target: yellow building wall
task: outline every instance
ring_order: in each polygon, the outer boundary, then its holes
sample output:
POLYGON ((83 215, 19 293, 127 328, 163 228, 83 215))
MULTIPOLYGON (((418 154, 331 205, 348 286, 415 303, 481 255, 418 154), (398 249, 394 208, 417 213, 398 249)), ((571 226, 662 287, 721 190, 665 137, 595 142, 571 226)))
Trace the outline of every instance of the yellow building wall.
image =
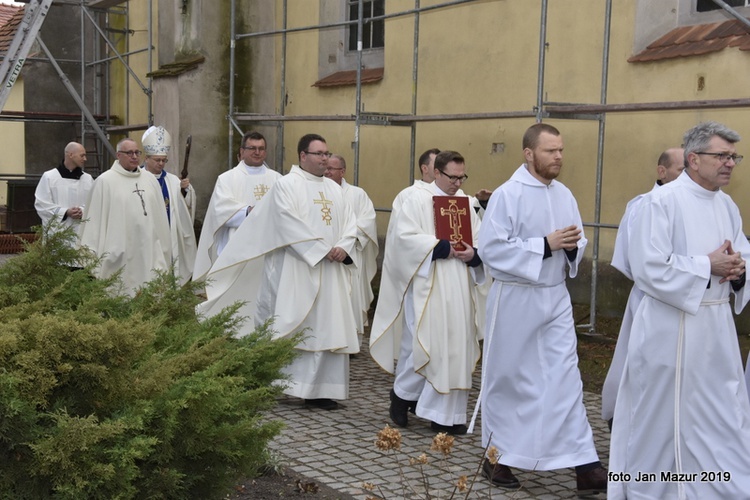
MULTIPOLYGON (((2 160, 0 163, 0 174, 25 174, 24 122, 0 121, 0 147, 3 151, 2 160)), ((15 83, 8 97, 4 109, 16 111, 24 111, 24 82, 23 78, 19 78, 15 83)), ((7 182, 0 180, 0 205, 7 205, 7 182)))
MULTIPOLYGON (((541 0, 486 0, 421 13, 419 25, 417 115, 522 111, 533 113, 537 102, 541 0)), ((633 53, 636 0, 617 0, 613 4, 608 62, 607 103, 623 103, 748 98, 746 79, 738 77, 748 65, 750 55, 732 47, 707 55, 648 63, 627 63, 633 53), (705 89, 698 91, 697 77, 705 77, 705 89)), ((600 223, 618 224, 628 200, 653 186, 657 158, 664 149, 681 144, 683 132, 702 120, 715 120, 725 123, 750 141, 750 117, 746 109, 715 109, 709 110, 608 113, 605 121, 600 223)), ((601 96, 605 18, 604 0, 558 0, 548 3, 543 99, 550 102, 599 104, 601 96)), ((466 157, 469 177, 463 191, 472 194, 481 188, 494 188, 506 180, 521 163, 521 136, 534 117, 420 122, 416 126, 416 155, 431 147, 457 150, 466 157)), ((306 31, 287 35, 286 85, 289 98, 286 115, 351 115, 355 113, 355 87, 318 88, 310 86, 323 75, 318 75, 318 32, 306 31)), ((359 184, 370 194, 376 208, 388 209, 393 198, 409 181, 410 127, 365 125, 360 130, 359 184)), ((411 114, 414 18, 410 15, 386 20, 384 79, 362 87, 362 103, 364 111, 411 114)), ((565 164, 560 179, 576 194, 585 224, 595 222, 598 121, 544 118, 562 131, 565 147, 565 164)), ((327 138, 330 150, 342 153, 349 162, 347 181, 353 181, 354 122, 286 122, 284 170, 296 160, 296 142, 303 133, 316 132, 327 138)), ((318 2, 288 2, 288 28, 336 22, 319 17, 318 2)), ((735 173, 727 191, 737 201, 746 220, 750 220, 750 201, 740 196, 750 180, 743 164, 735 173)), ((600 259, 610 259, 615 230, 601 229, 600 259)), ((412 0, 387 0, 387 14, 413 9, 412 0)), ((378 213, 381 235, 388 218, 387 210, 378 213)), ((440 4, 441 0, 421 1, 422 7, 440 4)), ((276 1, 277 17, 281 11, 281 1, 276 1)), ((591 239, 593 227, 585 229, 591 239)), ((746 149, 741 141, 738 152, 746 149)))
MULTIPOLYGON (((415 27, 413 14, 385 20, 384 80, 362 86, 361 103, 364 112, 411 114, 415 87, 417 116, 465 113, 518 112, 528 116, 503 119, 418 121, 415 126, 415 156, 432 147, 457 150, 465 156, 470 178, 463 187, 467 194, 501 185, 522 162, 521 136, 534 121, 538 94, 542 0, 482 0, 423 12, 419 15, 418 83, 412 82, 415 27)), ((744 79, 750 55, 733 47, 705 55, 646 63, 628 63, 635 44, 637 0, 612 1, 606 102, 613 104, 747 98, 750 91, 744 79), (699 91, 697 81, 702 76, 706 86, 699 91)), ((680 145, 684 132, 703 119, 724 122, 750 141, 750 122, 746 108, 608 113, 605 119, 602 165, 600 223, 618 225, 628 200, 652 187, 658 155, 666 148, 680 145)), ((347 181, 353 182, 357 168, 359 185, 369 193, 377 209, 381 236, 386 227, 392 198, 409 183, 411 127, 362 125, 357 136, 354 121, 284 121, 283 157, 273 159, 285 172, 297 161, 296 145, 300 136, 313 131, 326 137, 330 150, 342 154, 348 161, 347 181), (353 143, 359 140, 359 163, 355 167, 353 143)), ((237 67, 237 80, 251 82, 251 93, 272 87, 269 100, 247 110, 247 102, 236 102, 239 112, 283 110, 288 116, 356 114, 356 87, 319 88, 311 86, 320 78, 320 32, 314 29, 287 33, 286 52, 282 52, 282 36, 272 34, 275 50, 270 51, 255 38, 237 40, 238 53, 273 59, 272 70, 252 74, 246 61, 237 67), (285 57, 286 103, 281 104, 281 57, 285 57), (247 51, 244 44, 256 44, 257 51, 247 51)), ((547 2, 543 99, 550 103, 599 103, 601 99, 606 2, 602 0, 557 0, 547 2)), ((589 238, 596 218, 598 123, 595 119, 545 118, 561 130, 565 145, 565 163, 560 179, 577 197, 589 238)), ((131 124, 148 122, 147 97, 119 63, 113 63, 113 111, 131 124)), ((288 0, 286 25, 289 30, 341 21, 321 17, 321 0, 288 0)), ((130 0, 128 45, 123 51, 147 46, 147 0, 130 0)), ((284 0, 238 1, 237 5, 247 19, 264 19, 272 9, 277 25, 260 29, 281 29, 284 0)), ((736 170, 727 192, 734 197, 746 219, 750 220, 750 201, 740 195, 750 182, 744 165, 736 170)), ((611 257, 615 229, 602 228, 600 258, 605 261, 611 257)), ((388 15, 414 9, 415 0, 386 0, 388 15)), ((130 63, 145 83, 148 61, 146 53, 130 56, 130 63)), ((224 137, 216 137, 217 162, 224 162, 224 137)), ((445 0, 420 0, 423 8, 440 5, 445 0)), ((227 75, 214 75, 218 86, 226 84, 227 75)), ((197 117, 201 106, 220 106, 215 103, 196 103, 197 117)), ((159 22, 154 8, 153 19, 155 34, 159 22)), ((743 154, 744 142, 737 149, 743 154)))

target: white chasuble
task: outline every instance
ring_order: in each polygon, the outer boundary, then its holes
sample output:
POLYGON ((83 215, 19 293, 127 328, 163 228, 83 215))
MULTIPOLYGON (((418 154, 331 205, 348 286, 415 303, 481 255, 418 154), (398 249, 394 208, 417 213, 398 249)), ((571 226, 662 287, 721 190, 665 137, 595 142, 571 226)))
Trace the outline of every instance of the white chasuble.
MULTIPOLYGON (((411 329, 414 333, 413 346, 414 370, 425 378, 441 395, 457 389, 471 389, 471 375, 480 356, 481 321, 477 317, 484 313, 478 305, 476 284, 484 281, 483 266, 473 269, 457 258, 432 260, 432 253, 439 240, 435 236, 433 196, 439 194, 433 184, 428 189, 415 189, 403 204, 391 223, 392 229, 386 245, 379 296, 370 336, 370 354, 381 367, 390 373, 394 373, 394 360, 399 357, 405 309, 413 313, 411 329)), ((479 217, 471 210, 472 232, 476 235, 479 228, 479 217)), ((465 196, 460 189, 455 196, 465 196)))
POLYGON ((422 190, 426 189, 429 193, 433 191, 431 184, 418 179, 417 178, 412 185, 399 192, 392 202, 392 208, 387 229, 385 243, 387 245, 394 221, 405 201, 411 197, 416 190, 422 190))
POLYGON ((210 316, 236 301, 246 301, 240 313, 250 319, 241 326, 240 335, 250 333, 256 325, 275 317, 273 328, 277 337, 284 337, 305 330, 305 337, 297 347, 303 353, 289 368, 293 383, 284 393, 305 398, 326 398, 343 399, 347 397, 348 383, 348 354, 359 352, 355 315, 352 307, 350 276, 343 262, 329 262, 325 257, 334 246, 343 248, 357 265, 355 247, 357 230, 355 216, 344 199, 340 186, 330 179, 314 176, 294 165, 289 173, 277 181, 265 197, 256 206, 232 238, 208 274, 207 290, 208 300, 198 306, 198 313, 210 316), (332 376, 328 371, 333 364, 336 368, 332 376))
POLYGON ((171 247, 170 230, 161 189, 154 176, 139 169, 127 171, 116 160, 112 167, 96 179, 85 208, 81 242, 103 260, 96 271, 97 278, 107 278, 122 268, 122 280, 125 294, 133 295, 138 288, 155 277, 155 270, 168 270, 171 262, 171 247))
POLYGON ((259 167, 249 167, 241 161, 236 167, 220 175, 217 179, 204 220, 198 245, 193 275, 194 280, 203 279, 239 226, 245 220, 245 213, 248 206, 253 207, 257 204, 281 176, 278 172, 270 169, 265 164, 259 167))
POLYGON ((363 189, 349 184, 343 178, 341 185, 345 199, 355 214, 357 225, 357 240, 354 251, 358 253, 359 267, 348 266, 351 275, 352 289, 352 302, 357 322, 357 329, 359 334, 364 333, 364 328, 367 324, 367 316, 371 303, 374 298, 371 283, 377 271, 377 263, 378 245, 376 215, 373 204, 363 189))
POLYGON ((658 189, 643 201, 633 225, 628 256, 636 286, 646 294, 635 313, 628 346, 628 353, 616 403, 611 444, 609 471, 631 474, 632 481, 609 482, 608 498, 668 499, 677 498, 723 499, 748 498, 750 490, 750 405, 729 298, 734 293, 734 311, 739 314, 747 302, 746 285, 737 292, 710 272, 709 254, 729 239, 735 252, 750 256, 750 245, 744 235, 739 210, 730 197, 721 191, 707 191, 694 182, 686 171, 676 180, 658 189), (634 481, 638 473, 655 474, 655 482, 634 481), (720 477, 701 481, 703 471, 718 471, 720 477), (665 481, 662 473, 674 473, 685 481, 665 481))
POLYGON ((582 397, 582 386, 576 349, 576 336, 571 303, 565 283, 566 273, 575 278, 587 241, 582 237, 579 241, 575 260, 569 260, 564 250, 553 251, 551 256, 544 259, 544 237, 556 230, 572 225, 583 228, 576 201, 569 189, 554 179, 548 186, 534 178, 522 164, 509 180, 492 193, 479 233, 479 253, 494 279, 487 301, 487 319, 484 346, 481 406, 483 446, 494 445, 500 453, 500 463, 529 470, 549 470, 592 463, 598 460, 582 397))

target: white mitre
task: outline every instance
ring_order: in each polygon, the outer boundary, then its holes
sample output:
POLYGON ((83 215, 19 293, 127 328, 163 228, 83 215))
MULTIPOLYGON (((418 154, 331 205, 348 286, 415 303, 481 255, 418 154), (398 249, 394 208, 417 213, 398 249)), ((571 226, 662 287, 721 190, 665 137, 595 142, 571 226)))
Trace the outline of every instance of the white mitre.
POLYGON ((163 126, 150 126, 142 136, 142 145, 145 155, 150 156, 167 156, 171 148, 171 136, 163 126))

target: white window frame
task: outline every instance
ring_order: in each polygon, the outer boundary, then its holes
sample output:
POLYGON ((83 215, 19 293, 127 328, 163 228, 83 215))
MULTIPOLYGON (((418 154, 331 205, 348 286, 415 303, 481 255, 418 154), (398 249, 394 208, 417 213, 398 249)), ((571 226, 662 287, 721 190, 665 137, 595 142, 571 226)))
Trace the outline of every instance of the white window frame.
MULTIPOLYGON (((347 26, 332 28, 327 28, 319 30, 319 79, 340 71, 357 70, 357 51, 348 51, 348 31, 347 26)), ((326 24, 347 21, 349 5, 348 0, 319 0, 320 8, 320 24, 326 24)), ((384 67, 384 48, 364 49, 362 55, 362 63, 365 68, 373 68, 384 67)))
MULTIPOLYGON (((356 42, 354 47, 350 47, 349 41, 353 35, 356 39, 357 31, 357 26, 349 24, 347 31, 347 36, 346 41, 347 49, 350 53, 356 51, 356 42)), ((385 6, 385 0, 366 0, 362 2, 366 7, 370 7, 370 12, 365 12, 363 16, 365 20, 375 16, 374 10, 375 2, 382 2, 385 6)), ((369 44, 363 39, 363 51, 375 50, 384 48, 384 45, 379 47, 374 47, 372 46, 374 35, 372 30, 370 30, 369 44)), ((359 0, 347 0, 347 16, 348 16, 352 6, 358 4, 359 0)), ((384 20, 378 21, 384 25, 384 20)), ((349 21, 353 21, 357 19, 349 19, 349 21)))

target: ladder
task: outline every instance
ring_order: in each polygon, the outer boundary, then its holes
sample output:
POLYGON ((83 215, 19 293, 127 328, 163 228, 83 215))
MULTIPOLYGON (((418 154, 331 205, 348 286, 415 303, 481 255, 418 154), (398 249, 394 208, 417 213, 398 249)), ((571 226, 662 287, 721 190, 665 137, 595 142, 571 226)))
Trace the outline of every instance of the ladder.
POLYGON ((23 19, 19 25, 6 55, 0 65, 0 111, 2 111, 15 82, 19 76, 24 63, 50 8, 53 0, 30 0, 25 7, 25 13, 23 19))

